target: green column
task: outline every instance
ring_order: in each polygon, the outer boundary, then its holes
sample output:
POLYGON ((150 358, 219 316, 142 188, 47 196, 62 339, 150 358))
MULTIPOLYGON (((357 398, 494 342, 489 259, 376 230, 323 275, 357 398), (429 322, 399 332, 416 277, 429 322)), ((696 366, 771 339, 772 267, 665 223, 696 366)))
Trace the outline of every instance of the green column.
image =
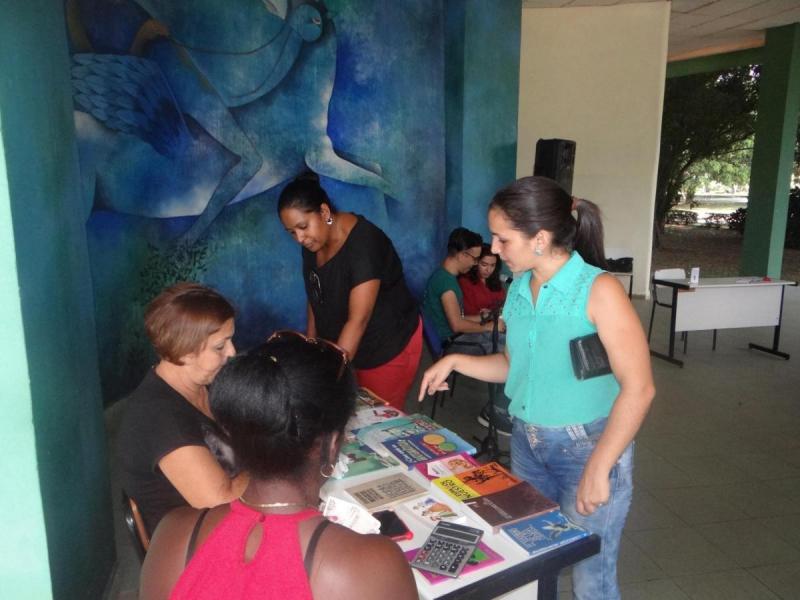
POLYGON ((800 100, 800 24, 796 24, 767 30, 759 92, 759 101, 751 175, 747 218, 742 257, 741 272, 748 275, 766 274, 772 277, 780 277, 787 218, 789 189, 800 100))

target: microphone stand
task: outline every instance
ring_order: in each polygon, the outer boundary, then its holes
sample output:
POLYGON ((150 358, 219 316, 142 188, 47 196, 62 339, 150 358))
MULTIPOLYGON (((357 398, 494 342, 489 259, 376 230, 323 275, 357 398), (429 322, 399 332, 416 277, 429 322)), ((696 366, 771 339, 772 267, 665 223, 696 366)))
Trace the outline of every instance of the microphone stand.
MULTIPOLYGON (((480 442, 480 448, 475 457, 485 456, 490 461, 495 461, 507 466, 510 453, 499 448, 495 418, 495 400, 500 384, 494 383, 488 383, 489 392, 488 415, 488 433, 482 440, 477 437, 473 438, 480 442)), ((492 335, 492 354, 497 354, 499 349, 499 317, 500 309, 497 307, 491 311, 491 317, 493 322, 492 335)))

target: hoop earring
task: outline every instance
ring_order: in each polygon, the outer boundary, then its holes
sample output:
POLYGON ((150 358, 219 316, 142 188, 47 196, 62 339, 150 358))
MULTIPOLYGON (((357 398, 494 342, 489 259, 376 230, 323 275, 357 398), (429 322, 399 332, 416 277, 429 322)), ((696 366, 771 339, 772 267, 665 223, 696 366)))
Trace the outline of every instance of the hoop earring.
POLYGON ((328 226, 332 226, 334 222, 332 215, 328 215, 330 216, 325 220, 325 222, 328 226))
POLYGON ((325 479, 329 479, 333 474, 335 468, 335 464, 331 463, 328 463, 328 465, 322 465, 320 468, 320 475, 325 479), (329 468, 330 472, 326 474, 324 470, 326 466, 329 468))

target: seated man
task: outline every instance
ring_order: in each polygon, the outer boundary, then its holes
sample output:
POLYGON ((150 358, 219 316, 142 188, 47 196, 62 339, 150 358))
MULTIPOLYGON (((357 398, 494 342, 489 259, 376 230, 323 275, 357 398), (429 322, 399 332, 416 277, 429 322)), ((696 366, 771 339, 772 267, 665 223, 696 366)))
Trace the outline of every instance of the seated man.
MULTIPOLYGON (((448 238, 447 255, 440 267, 436 269, 427 282, 423 298, 422 309, 426 319, 432 323, 442 341, 453 340, 447 351, 475 354, 490 354, 493 350, 492 335, 495 323, 489 321, 483 323, 480 315, 464 315, 463 306, 463 293, 459 285, 457 277, 470 271, 477 263, 481 255, 482 240, 480 235, 465 228, 455 228, 448 238)), ((510 436, 511 426, 507 411, 508 400, 502 393, 497 402, 495 423, 499 433, 510 436)), ((488 426, 488 409, 484 408, 477 420, 483 425, 488 426)), ((498 350, 502 350, 504 340, 498 340, 498 350)), ((498 330, 503 331, 504 327, 500 321, 498 330)))

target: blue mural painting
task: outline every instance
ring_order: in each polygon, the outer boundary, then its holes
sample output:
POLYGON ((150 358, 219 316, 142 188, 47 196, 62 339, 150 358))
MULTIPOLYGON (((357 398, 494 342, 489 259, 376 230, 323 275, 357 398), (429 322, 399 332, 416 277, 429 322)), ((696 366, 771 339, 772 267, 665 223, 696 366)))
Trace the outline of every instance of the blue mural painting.
POLYGON ((114 399, 138 380, 151 358, 141 327, 143 307, 163 286, 180 279, 197 279, 213 285, 234 301, 238 309, 236 343, 251 346, 276 327, 303 327, 305 318, 299 249, 281 227, 274 208, 281 185, 307 168, 316 171, 338 208, 363 214, 389 233, 403 259, 411 287, 418 291, 439 257, 444 197, 444 171, 442 6, 425 0, 376 3, 370 0, 191 0, 66 0, 65 6, 71 49, 76 129, 95 294, 104 387, 107 399, 114 399))

